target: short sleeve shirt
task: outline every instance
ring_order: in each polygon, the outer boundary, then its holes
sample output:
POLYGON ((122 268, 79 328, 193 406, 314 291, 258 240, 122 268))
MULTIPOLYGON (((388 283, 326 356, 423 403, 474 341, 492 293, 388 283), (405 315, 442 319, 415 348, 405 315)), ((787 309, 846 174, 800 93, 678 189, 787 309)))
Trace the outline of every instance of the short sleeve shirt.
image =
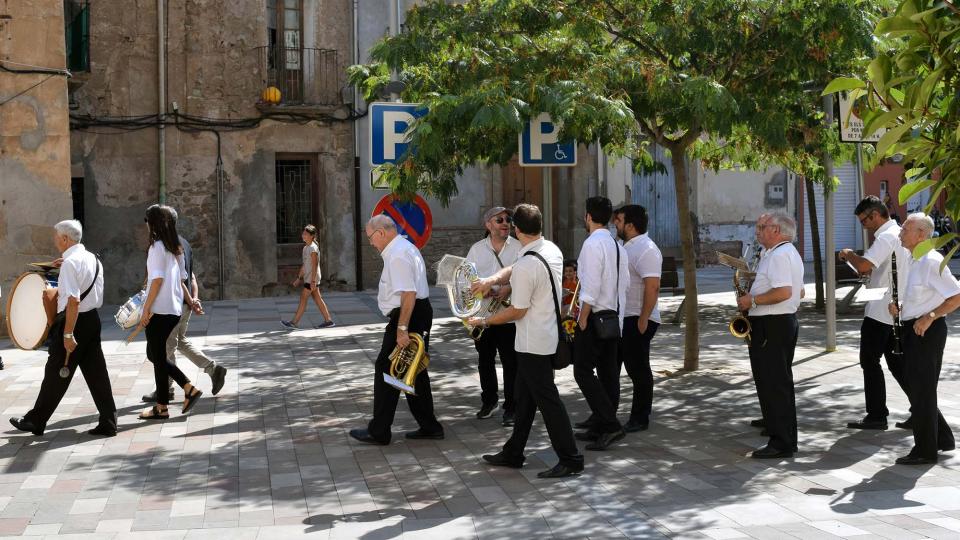
POLYGON ((556 302, 553 291, 555 286, 559 296, 561 289, 561 277, 563 262, 562 252, 554 243, 541 238, 521 248, 519 258, 512 268, 510 283, 512 288, 511 303, 514 308, 527 310, 524 316, 516 321, 515 351, 521 353, 544 355, 556 354, 559 336, 556 314, 556 302), (542 261, 532 255, 524 256, 523 253, 534 251, 546 260, 550 268, 549 275, 542 261))
POLYGON ((79 303, 78 312, 83 313, 102 306, 104 279, 102 265, 98 274, 97 269, 99 263, 94 255, 86 250, 83 244, 75 244, 64 252, 58 280, 58 312, 64 312, 69 297, 79 300, 84 291, 93 284, 87 296, 79 303), (94 275, 98 276, 94 284, 94 275))
POLYGON ((415 291, 417 299, 429 298, 429 286, 427 280, 425 263, 418 249, 406 239, 398 235, 385 247, 381 254, 384 264, 378 289, 378 306, 384 316, 388 315, 393 309, 401 307, 401 293, 415 291))
POLYGON ((183 295, 182 284, 187 278, 185 264, 183 255, 174 255, 167 250, 162 242, 158 240, 150 247, 147 258, 148 290, 154 280, 162 279, 161 287, 151 307, 151 311, 155 314, 182 315, 183 295))
POLYGON ((937 250, 932 250, 910 265, 906 291, 902 296, 902 320, 909 320, 924 316, 938 307, 947 299, 960 293, 960 285, 947 266, 940 272, 940 266, 944 258, 937 250))
POLYGON ((749 293, 754 296, 765 293, 773 289, 790 286, 792 291, 790 298, 782 302, 775 304, 759 305, 749 311, 749 316, 759 316, 789 314, 796 313, 801 301, 800 295, 803 287, 803 276, 804 268, 802 260, 794 245, 789 242, 784 242, 772 248, 763 251, 757 270, 757 274, 749 293))
POLYGON ((892 219, 877 229, 874 236, 875 240, 868 250, 864 253, 864 257, 875 267, 871 273, 868 288, 886 288, 887 290, 883 298, 867 302, 865 309, 865 316, 882 323, 892 325, 894 320, 887 309, 892 297, 891 278, 892 280, 891 261, 893 254, 897 253, 898 279, 898 291, 904 291, 906 286, 908 268, 911 255, 908 250, 902 247, 899 238, 900 226, 892 219))
MULTIPOLYGON (((630 275, 624 312, 625 317, 639 316, 643 306, 645 289, 644 278, 661 278, 663 256, 659 249, 646 233, 635 237, 623 245, 627 255, 630 275)), ((656 303, 650 316, 650 320, 659 323, 661 322, 659 310, 656 303)))
POLYGON ((313 279, 314 275, 316 275, 316 280, 319 281, 321 276, 319 264, 319 248, 315 242, 312 242, 304 247, 302 251, 303 273, 303 279, 305 283, 311 283, 313 279), (312 256, 313 254, 317 254, 317 264, 313 265, 312 256))

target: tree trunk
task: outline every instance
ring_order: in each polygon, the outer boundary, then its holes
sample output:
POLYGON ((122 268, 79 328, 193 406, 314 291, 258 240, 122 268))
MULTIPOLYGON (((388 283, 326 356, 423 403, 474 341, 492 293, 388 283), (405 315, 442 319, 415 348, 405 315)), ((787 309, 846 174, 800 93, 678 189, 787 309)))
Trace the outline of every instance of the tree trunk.
POLYGON ((686 149, 688 145, 668 145, 671 155, 671 162, 674 170, 676 198, 678 211, 682 252, 684 280, 684 321, 686 325, 684 348, 684 369, 690 371, 697 370, 699 366, 699 334, 698 299, 696 269, 696 258, 692 214, 690 210, 688 181, 686 165, 686 149))
POLYGON ((823 270, 823 258, 821 252, 820 236, 818 224, 818 217, 816 211, 814 185, 809 179, 804 178, 804 182, 807 196, 807 204, 811 236, 809 240, 814 257, 815 290, 816 292, 816 309, 821 310, 825 308, 825 302, 823 270))

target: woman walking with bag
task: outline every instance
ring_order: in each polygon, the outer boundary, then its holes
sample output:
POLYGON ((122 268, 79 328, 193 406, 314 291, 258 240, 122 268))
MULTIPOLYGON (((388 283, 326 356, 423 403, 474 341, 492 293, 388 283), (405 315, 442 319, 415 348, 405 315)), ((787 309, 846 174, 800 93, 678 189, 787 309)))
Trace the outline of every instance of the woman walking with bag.
POLYGON ((177 232, 172 210, 168 206, 153 205, 147 209, 145 220, 148 225, 151 245, 147 255, 148 292, 139 326, 145 329, 147 341, 147 356, 154 367, 157 403, 140 414, 139 419, 158 420, 169 418, 168 407, 169 402, 168 377, 172 378, 184 391, 183 413, 187 413, 195 404, 202 394, 175 364, 169 362, 166 352, 166 344, 169 336, 179 323, 184 303, 192 309, 196 302, 184 284, 188 276, 184 264, 183 252, 177 232))

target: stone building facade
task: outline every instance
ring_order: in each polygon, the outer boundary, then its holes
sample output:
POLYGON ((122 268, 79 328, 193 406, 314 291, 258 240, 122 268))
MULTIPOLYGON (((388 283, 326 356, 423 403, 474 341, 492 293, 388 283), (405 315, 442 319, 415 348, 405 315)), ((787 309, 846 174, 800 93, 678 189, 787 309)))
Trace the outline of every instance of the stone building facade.
POLYGON ((49 260, 56 257, 52 225, 60 220, 72 217, 67 100, 67 78, 64 69, 63 11, 62 0, 0 0, 0 285, 3 295, 0 305, 5 306, 6 297, 16 276, 26 270, 29 262, 49 260))

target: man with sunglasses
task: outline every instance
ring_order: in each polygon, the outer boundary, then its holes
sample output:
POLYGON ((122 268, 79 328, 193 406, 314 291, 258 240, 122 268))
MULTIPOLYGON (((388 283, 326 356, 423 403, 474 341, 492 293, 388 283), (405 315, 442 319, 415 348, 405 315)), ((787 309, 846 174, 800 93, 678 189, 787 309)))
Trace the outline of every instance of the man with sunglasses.
MULTIPOLYGON (((863 371, 866 414, 862 419, 848 423, 847 428, 883 430, 888 428, 885 380, 880 361, 881 356, 886 358, 888 369, 905 394, 909 395, 907 386, 902 354, 894 354, 893 318, 887 308, 892 298, 891 275, 891 260, 895 253, 897 257, 898 289, 901 295, 906 293, 907 274, 911 255, 901 244, 899 237, 901 228, 889 215, 887 207, 877 196, 866 196, 853 211, 864 228, 874 234, 874 242, 862 257, 847 247, 839 252, 839 258, 847 262, 862 274, 871 274, 867 288, 887 288, 885 295, 881 298, 867 302, 860 335, 860 365, 863 371)), ((897 423, 897 427, 910 429, 910 419, 897 423)))
MULTIPOLYGON (((485 329, 475 345, 479 357, 478 366, 481 389, 481 409, 475 414, 478 419, 490 418, 498 403, 498 383, 495 362, 498 351, 503 369, 504 398, 502 424, 508 427, 513 426, 515 409, 514 390, 517 368, 514 344, 516 329, 515 324, 509 323, 485 329)), ((480 278, 490 277, 517 260, 520 250, 520 243, 510 236, 512 225, 512 217, 509 210, 501 206, 494 206, 483 214, 483 223, 486 230, 486 237, 472 245, 465 259, 475 264, 480 278)), ((510 286, 492 288, 484 300, 484 306, 480 313, 487 313, 488 305, 496 299, 506 300, 510 293, 510 286)))
MULTIPOLYGON (((430 301, 425 263, 418 249, 405 238, 399 235, 395 222, 388 216, 381 214, 370 218, 364 230, 369 242, 380 254, 384 262, 377 298, 379 309, 389 320, 384 333, 381 348, 375 362, 373 416, 366 429, 352 429, 350 435, 361 442, 378 445, 388 445, 391 439, 391 429, 399 398, 399 390, 384 381, 383 374, 389 372, 391 354, 397 345, 405 347, 410 343, 410 333, 417 333, 423 338, 425 351, 428 351, 433 312, 430 301)), ((415 378, 414 387, 416 394, 405 394, 410 410, 420 429, 406 433, 406 439, 444 439, 444 429, 436 419, 427 368, 415 378)))

